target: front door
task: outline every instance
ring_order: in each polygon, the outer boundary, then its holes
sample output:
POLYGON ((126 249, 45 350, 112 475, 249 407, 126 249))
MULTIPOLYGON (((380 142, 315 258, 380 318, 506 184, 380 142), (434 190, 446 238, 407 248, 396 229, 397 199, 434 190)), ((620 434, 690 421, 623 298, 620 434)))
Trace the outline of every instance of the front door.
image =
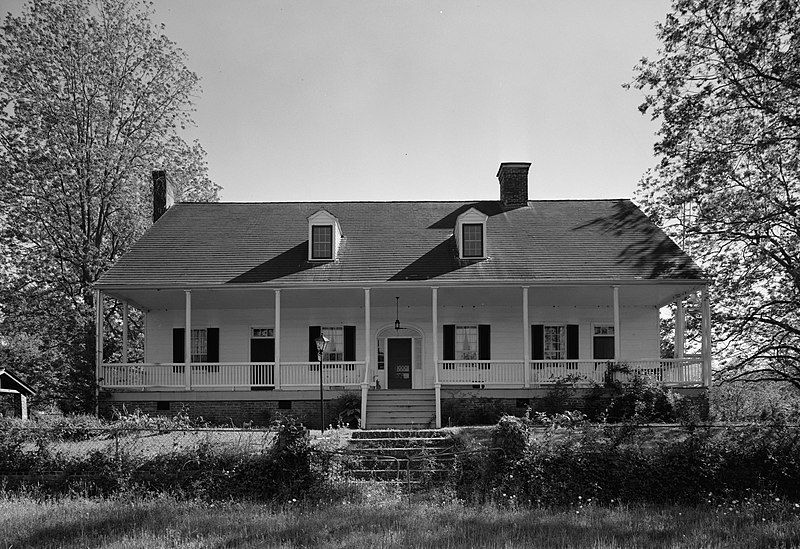
MULTIPOLYGON (((275 358, 275 343, 274 338, 259 338, 253 337, 250 341, 250 359, 252 363, 274 362, 275 358)), ((261 385, 270 382, 268 378, 268 369, 262 365, 251 365, 251 383, 254 385, 261 385)))
POLYGON ((401 339, 388 339, 387 358, 387 381, 388 389, 412 389, 412 338, 403 338, 401 339))

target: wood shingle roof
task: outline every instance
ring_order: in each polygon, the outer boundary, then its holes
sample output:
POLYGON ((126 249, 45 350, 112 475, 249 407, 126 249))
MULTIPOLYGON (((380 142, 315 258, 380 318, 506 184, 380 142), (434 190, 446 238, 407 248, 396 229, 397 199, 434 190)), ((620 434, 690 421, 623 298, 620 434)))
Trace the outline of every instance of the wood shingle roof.
POLYGON ((338 283, 348 282, 372 284, 395 281, 493 281, 669 279, 702 279, 702 274, 693 261, 628 199, 529 201, 527 207, 504 210, 499 201, 451 202, 392 202, 180 203, 170 208, 98 282, 97 288, 128 287, 183 287, 245 284, 338 283), (308 262, 308 217, 323 208, 338 218, 344 235, 336 262, 308 262), (453 231, 457 216, 472 207, 486 214, 487 259, 459 261, 453 231))

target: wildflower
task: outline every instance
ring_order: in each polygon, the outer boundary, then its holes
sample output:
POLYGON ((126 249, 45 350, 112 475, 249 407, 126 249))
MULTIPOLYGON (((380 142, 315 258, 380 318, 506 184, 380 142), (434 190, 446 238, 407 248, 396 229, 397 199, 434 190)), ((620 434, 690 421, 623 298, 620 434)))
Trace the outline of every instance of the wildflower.
POLYGON ((776 497, 775 496, 775 501, 778 502, 780 502, 780 498, 776 497))

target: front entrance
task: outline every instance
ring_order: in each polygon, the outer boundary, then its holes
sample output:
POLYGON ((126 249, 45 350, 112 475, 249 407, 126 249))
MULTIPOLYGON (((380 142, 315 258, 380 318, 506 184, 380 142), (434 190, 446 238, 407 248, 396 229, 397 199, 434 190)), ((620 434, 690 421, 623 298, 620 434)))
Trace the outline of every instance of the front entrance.
MULTIPOLYGON (((250 361, 253 363, 265 363, 274 362, 275 358, 275 342, 271 329, 270 331, 254 329, 250 341, 250 361)), ((260 385, 272 383, 267 369, 262 365, 254 365, 251 365, 251 383, 254 385, 260 385)))
POLYGON ((412 389, 412 338, 389 338, 387 346, 387 389, 412 389))

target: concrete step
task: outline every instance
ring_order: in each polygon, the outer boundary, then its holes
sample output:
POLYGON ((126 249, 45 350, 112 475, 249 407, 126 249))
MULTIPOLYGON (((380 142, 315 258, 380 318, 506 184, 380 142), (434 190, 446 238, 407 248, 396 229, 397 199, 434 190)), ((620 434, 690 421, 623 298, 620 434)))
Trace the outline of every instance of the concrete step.
POLYGON ((351 447, 383 448, 394 447, 417 448, 446 447, 450 446, 449 440, 437 437, 433 438, 422 437, 406 438, 395 438, 385 437, 383 438, 353 438, 350 442, 351 447))
POLYGON ((412 430, 382 429, 365 430, 353 431, 351 435, 351 439, 371 439, 394 438, 401 438, 405 439, 412 438, 433 438, 450 439, 450 434, 444 431, 434 429, 412 430))

